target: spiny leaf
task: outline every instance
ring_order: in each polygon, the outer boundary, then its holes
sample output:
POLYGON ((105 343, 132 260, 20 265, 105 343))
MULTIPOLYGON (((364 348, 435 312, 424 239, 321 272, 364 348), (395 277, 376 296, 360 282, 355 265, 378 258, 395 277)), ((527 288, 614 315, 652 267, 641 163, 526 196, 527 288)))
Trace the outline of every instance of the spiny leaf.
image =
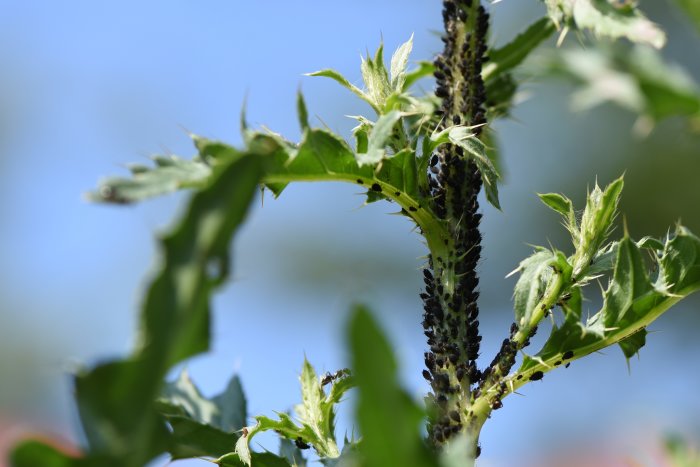
POLYGON ((554 326, 548 340, 535 358, 526 357, 518 373, 551 370, 556 363, 583 356, 615 344, 620 344, 627 358, 636 353, 645 342, 645 328, 673 305, 686 296, 700 289, 700 254, 700 239, 683 227, 679 227, 674 235, 666 240, 663 252, 652 267, 659 268, 659 277, 666 277, 666 284, 662 287, 652 282, 638 245, 626 236, 618 243, 615 250, 614 272, 609 285, 604 294, 604 304, 602 309, 583 323, 570 314, 562 325, 554 326))
POLYGON ((495 168, 490 158, 486 157, 485 159, 479 158, 475 158, 474 160, 482 176, 486 197, 488 202, 497 209, 501 210, 500 202, 498 192, 498 180, 500 177, 495 168))
POLYGON ((568 220, 574 212, 573 204, 570 199, 562 195, 554 193, 549 193, 545 194, 538 194, 538 196, 543 203, 555 211, 561 214, 568 220))
POLYGON ((200 423, 184 416, 169 416, 167 421, 172 431, 168 447, 168 451, 173 460, 189 458, 198 458, 207 457, 216 458, 233 451, 238 435, 222 431, 209 425, 200 423))
POLYGON ((584 50, 561 50, 545 55, 535 64, 537 73, 548 73, 570 77, 582 85, 572 97, 572 103, 575 110, 585 110, 607 102, 610 102, 655 121, 675 115, 694 117, 700 113, 700 89, 689 74, 678 66, 664 61, 658 52, 648 47, 637 46, 631 49, 620 47, 600 47, 584 50))
POLYGON ((474 161, 481 174, 485 189, 487 199, 496 209, 501 209, 498 197, 498 188, 497 186, 499 175, 494 166, 492 160, 486 155, 486 147, 484 143, 476 137, 476 133, 473 132, 474 127, 459 125, 454 125, 432 134, 424 143, 423 154, 431 153, 443 144, 450 143, 458 146, 465 150, 465 155, 469 158, 474 161))
POLYGON ((322 70, 306 74, 306 76, 311 76, 313 77, 318 76, 330 78, 334 80, 352 92, 370 105, 375 111, 379 112, 379 109, 370 96, 352 84, 343 76, 337 71, 329 69, 322 70))
MULTIPOLYGON (((410 149, 405 149, 382 161, 380 168, 368 165, 360 166, 355 156, 347 144, 336 136, 324 130, 314 129, 306 132, 293 160, 283 148, 279 148, 274 157, 269 159, 266 171, 265 183, 286 183, 294 181, 342 181, 358 184, 369 189, 369 194, 377 199, 391 198, 402 206, 408 213, 410 209, 416 210, 418 205, 425 207, 430 205, 419 191, 420 176, 417 169, 415 153, 410 149)), ((268 140, 270 136, 259 134, 255 137, 262 140, 268 140)))
POLYGON ((549 281, 553 273, 552 265, 556 259, 556 255, 553 251, 545 249, 541 249, 521 262, 517 270, 521 273, 514 290, 514 306, 516 322, 520 328, 528 325, 537 304, 543 296, 549 281))
POLYGON ((356 306, 349 325, 349 342, 352 354, 353 370, 359 387, 359 399, 357 407, 357 417, 363 437, 362 442, 359 447, 364 459, 363 465, 369 467, 383 467, 391 465, 420 467, 436 465, 424 444, 420 434, 420 424, 422 420, 422 413, 410 398, 398 385, 397 366, 391 347, 366 308, 356 306))
POLYGON ((626 38, 630 41, 649 45, 659 48, 664 47, 666 40, 666 35, 658 26, 649 20, 634 6, 614 6, 611 1, 601 0, 545 0, 550 18, 558 26, 571 24, 582 30, 589 30, 598 37, 608 37, 613 39, 626 38))
POLYGON ((486 148, 483 142, 476 137, 474 133, 471 133, 469 127, 459 126, 455 126, 450 128, 447 134, 450 142, 464 149, 469 158, 473 160, 480 172, 488 201, 495 207, 500 210, 500 203, 498 197, 498 189, 497 185, 499 176, 491 160, 486 153, 486 148))
POLYGON ((573 240, 576 251, 573 262, 576 275, 588 267, 591 260, 602 246, 610 233, 613 221, 617 213, 617 207, 624 184, 623 176, 611 182, 603 191, 596 185, 587 198, 587 203, 581 218, 579 231, 572 232, 573 240))
MULTIPOLYGON (((489 62, 484 66, 482 74, 488 88, 489 83, 501 75, 515 68, 523 62, 536 47, 553 34, 555 28, 552 22, 547 18, 542 18, 534 23, 509 43, 502 47, 497 49, 492 49, 488 52, 489 62)), ((487 92, 487 96, 491 99, 491 94, 487 92)))
POLYGON ((88 200, 98 202, 107 202, 123 204, 137 202, 151 197, 158 196, 185 188, 203 187, 212 174, 212 167, 200 159, 186 160, 174 156, 166 157, 159 156, 154 158, 155 167, 151 168, 140 165, 131 166, 132 178, 111 177, 100 181, 98 189, 85 195, 88 200))
POLYGON ((582 285, 612 270, 614 266, 614 262, 617 257, 619 242, 615 241, 610 243, 604 248, 598 250, 589 266, 586 268, 585 275, 577 279, 579 285, 582 285))
POLYGON ((194 195, 185 214, 173 230, 161 239, 162 260, 157 273, 148 290, 141 314, 141 333, 138 346, 132 356, 124 360, 106 363, 79 374, 75 382, 79 413, 89 445, 90 457, 98 457, 120 465, 143 465, 165 450, 169 441, 169 433, 155 409, 155 399, 160 393, 163 379, 172 365, 207 349, 209 342, 209 299, 212 293, 227 277, 229 269, 229 244, 233 235, 244 219, 261 177, 265 153, 238 153, 215 166, 205 188, 194 195))
POLYGON ((252 439, 257 433, 272 430, 276 431, 280 436, 293 440, 300 439, 308 443, 319 442, 316 433, 308 426, 297 426, 288 414, 282 413, 278 413, 279 420, 274 420, 264 416, 259 416, 255 417, 256 425, 244 428, 243 434, 238 440, 235 445, 235 452, 239 459, 247 466, 251 466, 252 457, 255 453, 251 452, 249 445, 252 439))
POLYGON ((183 370, 175 381, 166 384, 160 401, 176 413, 184 414, 197 421, 206 424, 215 425, 219 410, 213 402, 203 396, 191 379, 187 371, 183 370))
POLYGON ((368 97, 373 102, 373 108, 379 109, 377 113, 381 115, 384 105, 385 100, 392 91, 390 85, 387 71, 383 62, 383 45, 380 45, 373 60, 369 55, 361 60, 361 72, 368 97))
POLYGON ((672 293, 681 293, 696 286, 700 281, 700 239, 694 235, 686 228, 682 226, 678 226, 674 236, 666 242, 661 258, 659 261, 661 268, 659 277, 663 279, 663 284, 672 293))
POLYGON ((399 46, 392 56, 390 67, 390 84, 393 89, 400 92, 403 91, 406 77, 406 68, 408 63, 408 59, 412 50, 413 44, 413 33, 408 41, 399 46))
POLYGON ((565 314, 566 319, 572 319, 581 320, 582 311, 583 295, 580 286, 573 286, 567 290, 568 296, 562 299, 559 305, 560 305, 565 314))
POLYGON ((400 111, 394 110, 381 116, 374 125, 369 135, 367 145, 367 153, 358 153, 357 156, 359 166, 368 165, 375 165, 387 157, 386 147, 394 133, 394 128, 401 119, 402 115, 400 111))
POLYGON ((175 382, 166 384, 163 395, 158 401, 158 407, 172 428, 172 435, 169 450, 173 459, 196 457, 219 457, 231 451, 238 436, 237 432, 246 424, 246 403, 238 376, 232 377, 225 391, 210 400, 202 396, 199 390, 190 379, 184 370, 175 382))
POLYGON ((604 324, 608 329, 616 326, 625 319, 628 312, 632 312, 632 306, 635 301, 655 290, 645 270, 645 266, 641 253, 635 243, 626 237, 619 243, 613 278, 605 294, 605 303, 603 309, 604 324))
POLYGON ((322 405, 326 396, 314 369, 305 358, 300 378, 302 398, 302 404, 296 407, 295 411, 300 421, 304 424, 311 426, 321 438, 335 438, 334 429, 329 420, 325 419, 322 405))
POLYGON ((263 416, 255 417, 256 425, 244 428, 243 435, 236 443, 235 452, 249 466, 251 453, 249 445, 253 437, 258 433, 274 429, 280 436, 290 440, 303 442, 312 445, 321 458, 337 458, 340 454, 335 439, 335 406, 341 399, 345 392, 354 386, 353 380, 344 374, 332 380, 329 394, 327 395, 315 371, 305 358, 300 379, 303 403, 295 407, 297 418, 296 423, 288 414, 282 413, 278 414, 280 419, 276 420, 263 416))
POLYGON ((647 332, 646 329, 642 329, 628 337, 622 340, 618 344, 622 350, 624 355, 628 360, 638 353, 641 348, 645 345, 647 332))

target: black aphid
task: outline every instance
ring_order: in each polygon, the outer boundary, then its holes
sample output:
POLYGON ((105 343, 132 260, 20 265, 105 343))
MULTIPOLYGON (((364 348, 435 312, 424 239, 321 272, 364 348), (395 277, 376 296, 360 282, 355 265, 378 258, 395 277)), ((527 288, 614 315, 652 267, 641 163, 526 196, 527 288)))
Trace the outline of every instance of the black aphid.
POLYGON ((311 446, 309 444, 305 443, 301 437, 297 437, 295 440, 295 443, 296 447, 302 450, 309 449, 311 446))

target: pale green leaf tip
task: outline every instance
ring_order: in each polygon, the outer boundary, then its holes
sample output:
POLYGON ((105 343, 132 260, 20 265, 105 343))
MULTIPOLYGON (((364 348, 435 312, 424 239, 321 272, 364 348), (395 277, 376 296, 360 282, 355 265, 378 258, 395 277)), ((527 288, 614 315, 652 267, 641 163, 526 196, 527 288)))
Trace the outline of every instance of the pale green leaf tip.
POLYGON ((241 106, 240 114, 239 118, 240 124, 240 129, 241 133, 245 135, 248 131, 247 112, 247 107, 248 95, 247 92, 244 96, 241 106))

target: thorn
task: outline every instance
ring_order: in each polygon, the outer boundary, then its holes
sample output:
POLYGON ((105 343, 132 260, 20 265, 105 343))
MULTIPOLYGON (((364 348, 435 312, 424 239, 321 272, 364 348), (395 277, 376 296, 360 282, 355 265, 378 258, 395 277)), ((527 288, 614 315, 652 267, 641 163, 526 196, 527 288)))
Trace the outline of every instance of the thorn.
POLYGON ((562 28, 561 32, 557 40, 556 46, 559 47, 561 46, 563 42, 569 31, 569 27, 568 26, 564 26, 566 27, 562 28))

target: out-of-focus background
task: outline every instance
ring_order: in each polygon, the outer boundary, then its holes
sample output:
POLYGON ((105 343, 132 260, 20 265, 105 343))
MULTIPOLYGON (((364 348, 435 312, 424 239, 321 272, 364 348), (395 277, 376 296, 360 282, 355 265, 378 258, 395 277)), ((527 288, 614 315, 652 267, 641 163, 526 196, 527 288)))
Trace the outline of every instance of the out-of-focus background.
MULTIPOLYGON (((126 162, 145 162, 150 153, 194 154, 185 130, 238 144, 238 117, 246 95, 249 121, 296 139, 295 94, 300 85, 318 125, 325 124, 347 136, 354 123, 343 116, 371 112, 352 95, 328 80, 302 77, 303 73, 331 66, 359 83, 359 56, 383 40, 390 51, 415 32, 414 60, 430 58, 440 47, 440 2, 371 1, 337 2, 166 1, 70 2, 0 0, 0 446, 27 430, 52 434, 73 442, 81 442, 68 374, 81 365, 124 354, 131 348, 140 295, 154 260, 154 235, 168 226, 188 196, 179 194, 129 207, 92 206, 80 198, 102 175, 123 173, 126 162)), ((370 303, 388 331, 400 359, 404 383, 418 399, 428 388, 421 375, 424 338, 421 332, 420 267, 425 249, 404 217, 386 215, 396 208, 379 202, 365 208, 357 187, 331 184, 293 185, 276 201, 269 195, 257 203, 235 244, 235 280, 216 298, 213 351, 186 364, 194 380, 209 394, 221 391, 233 371, 241 374, 252 414, 287 410, 298 400, 297 376, 304 354, 321 372, 346 367, 344 326, 351 303, 370 303)), ((572 87, 560 81, 531 79, 525 87, 531 97, 513 111, 513 120, 497 123, 505 180, 501 189, 502 213, 483 203, 484 252, 481 267, 483 358, 488 363, 512 320, 510 296, 515 279, 503 279, 532 248, 527 244, 553 244, 569 252, 569 244, 557 217, 538 202, 535 192, 562 191, 581 204, 587 187, 627 173, 622 208, 632 236, 662 235, 678 220, 700 233, 700 138, 681 118, 663 121, 646 140, 633 137, 634 115, 608 105, 586 113, 571 113, 568 100, 572 87)), ((694 296, 655 323, 639 358, 627 363, 618 348, 579 361, 506 399, 484 430, 482 466, 565 465, 556 460, 580 457, 584 465, 653 465, 657 439, 669 431, 700 440, 699 353, 700 300, 694 296)), ((643 1, 640 6, 670 34, 664 56, 683 65, 700 81, 700 38, 680 12, 665 1, 643 1)), ((504 43, 545 12, 539 1, 500 2, 491 6, 495 43, 504 43)), ((341 418, 342 429, 352 431, 349 406, 341 418)), ((176 465, 204 465, 202 461, 186 461, 176 465)))

